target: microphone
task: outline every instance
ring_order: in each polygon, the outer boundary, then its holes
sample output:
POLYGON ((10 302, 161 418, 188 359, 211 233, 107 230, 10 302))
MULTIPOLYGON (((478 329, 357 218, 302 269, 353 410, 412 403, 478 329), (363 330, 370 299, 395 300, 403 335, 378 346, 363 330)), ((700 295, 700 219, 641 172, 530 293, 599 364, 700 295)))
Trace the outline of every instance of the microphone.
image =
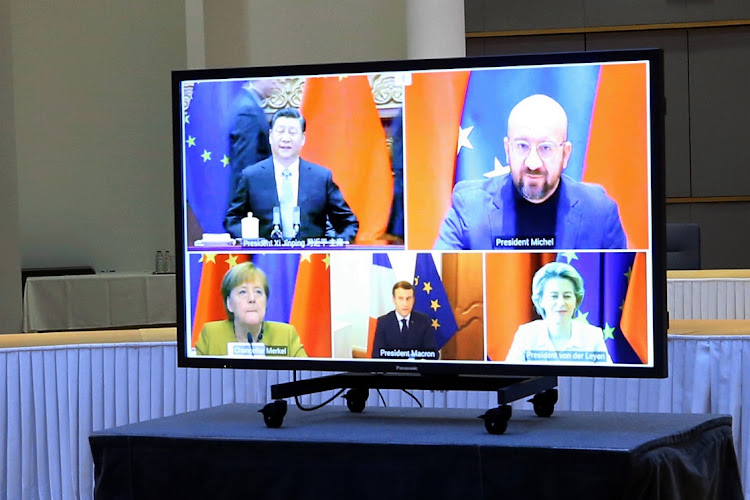
POLYGON ((294 206, 293 211, 293 239, 297 239, 299 235, 300 231, 300 210, 299 206, 294 206))
POLYGON ((273 218, 272 220, 273 228, 270 235, 270 240, 280 240, 284 237, 280 227, 281 221, 280 208, 277 206, 273 208, 273 218))

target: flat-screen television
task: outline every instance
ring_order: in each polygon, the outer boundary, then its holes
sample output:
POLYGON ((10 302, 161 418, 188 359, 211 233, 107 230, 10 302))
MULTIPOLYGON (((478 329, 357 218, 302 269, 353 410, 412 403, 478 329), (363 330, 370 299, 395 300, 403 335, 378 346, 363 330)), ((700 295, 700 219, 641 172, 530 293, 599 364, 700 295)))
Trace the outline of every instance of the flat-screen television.
POLYGON ((664 377, 667 372, 664 226, 664 100, 662 53, 659 49, 177 71, 172 74, 179 366, 368 372, 521 376, 558 375, 664 377))

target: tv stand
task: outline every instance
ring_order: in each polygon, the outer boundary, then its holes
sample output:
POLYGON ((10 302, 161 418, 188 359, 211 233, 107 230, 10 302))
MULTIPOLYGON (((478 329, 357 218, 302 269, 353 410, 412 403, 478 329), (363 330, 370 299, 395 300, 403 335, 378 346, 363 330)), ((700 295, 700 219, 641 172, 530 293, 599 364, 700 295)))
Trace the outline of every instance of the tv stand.
POLYGON ((273 385, 271 385, 271 397, 275 400, 261 409, 266 427, 277 428, 281 426, 287 410, 286 398, 336 389, 351 389, 344 395, 350 412, 359 413, 364 410, 370 389, 470 390, 475 391, 497 391, 498 405, 480 416, 484 422, 486 430, 491 434, 503 434, 512 415, 511 402, 533 395, 531 400, 536 414, 541 417, 551 417, 558 398, 556 376, 516 377, 469 375, 395 374, 387 373, 342 373, 273 385))

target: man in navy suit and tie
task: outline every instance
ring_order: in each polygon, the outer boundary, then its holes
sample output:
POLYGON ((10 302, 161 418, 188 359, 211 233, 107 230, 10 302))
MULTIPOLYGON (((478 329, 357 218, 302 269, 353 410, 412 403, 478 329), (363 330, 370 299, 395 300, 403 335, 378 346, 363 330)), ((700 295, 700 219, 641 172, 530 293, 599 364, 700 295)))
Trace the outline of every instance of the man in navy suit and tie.
POLYGON ((329 169, 300 158, 300 153, 305 141, 305 120, 295 108, 285 108, 276 112, 271 121, 270 142, 272 157, 244 168, 229 206, 224 223, 225 229, 234 237, 241 237, 241 220, 250 212, 259 219, 259 238, 270 238, 275 225, 280 224, 284 239, 296 239, 319 238, 329 236, 328 223, 337 238, 350 242, 354 241, 358 228, 358 221, 332 178, 332 173, 329 169), (274 221, 274 212, 280 215, 280 220, 274 221))
POLYGON ((402 359, 438 359, 434 333, 429 316, 414 310, 414 287, 409 281, 400 281, 395 284, 392 291, 395 310, 388 313, 378 318, 374 336, 372 358, 402 359))

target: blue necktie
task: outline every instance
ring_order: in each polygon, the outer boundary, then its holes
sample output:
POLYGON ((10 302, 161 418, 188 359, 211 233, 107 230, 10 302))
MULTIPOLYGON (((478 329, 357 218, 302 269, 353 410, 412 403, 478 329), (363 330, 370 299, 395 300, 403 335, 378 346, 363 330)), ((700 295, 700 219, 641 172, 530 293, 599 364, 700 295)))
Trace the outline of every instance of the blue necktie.
POLYGON ((405 334, 406 333, 408 332, 408 328, 406 319, 405 318, 401 320, 402 326, 401 332, 405 334))

